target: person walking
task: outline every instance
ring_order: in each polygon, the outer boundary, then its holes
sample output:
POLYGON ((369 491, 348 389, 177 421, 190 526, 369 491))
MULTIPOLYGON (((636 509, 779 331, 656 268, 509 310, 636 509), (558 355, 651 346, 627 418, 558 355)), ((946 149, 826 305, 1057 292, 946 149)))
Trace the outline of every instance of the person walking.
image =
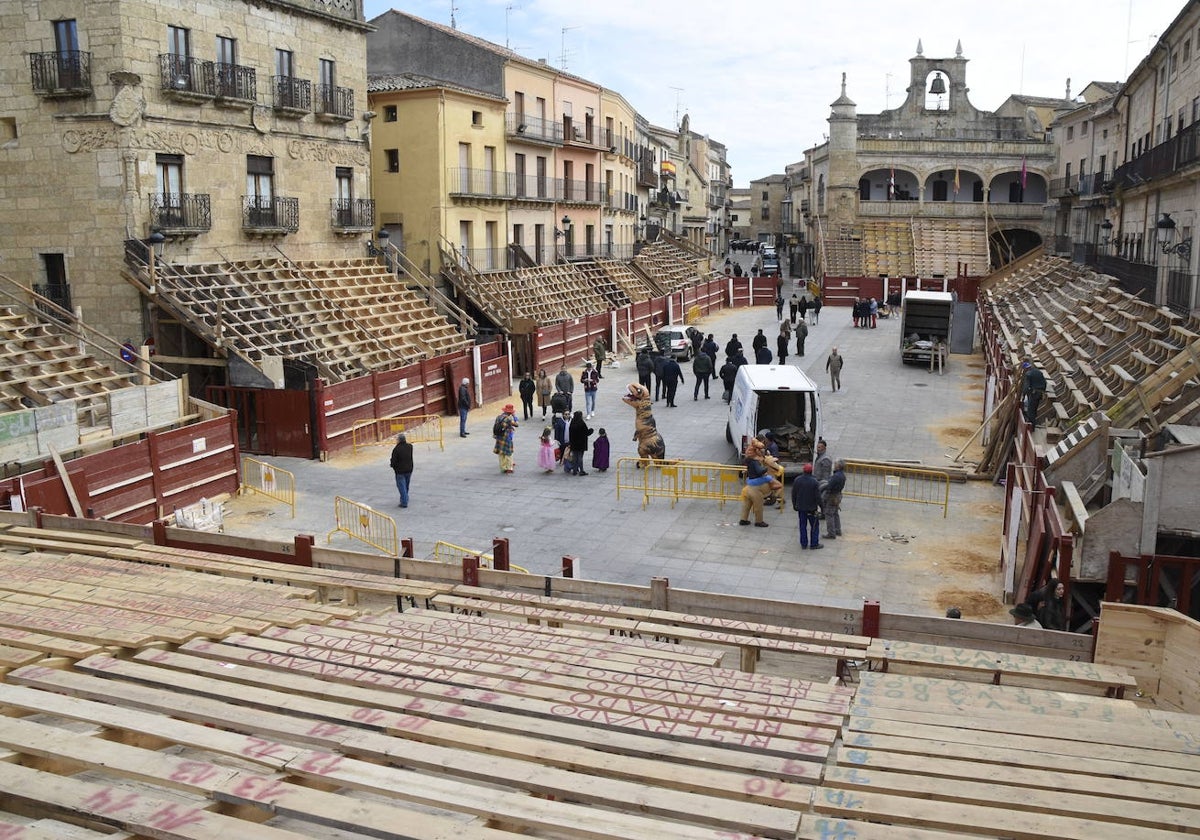
POLYGON ((777 338, 777 362, 780 366, 786 364, 790 341, 789 337, 785 332, 781 331, 777 338))
POLYGON ((775 301, 775 305, 777 316, 777 320, 783 320, 783 308, 785 304, 785 301, 781 293, 777 291, 777 295, 775 301))
POLYGON ((569 401, 567 395, 560 391, 556 391, 550 401, 551 406, 551 410, 553 414, 565 415, 568 411, 569 401))
POLYGON ((741 352, 743 346, 736 333, 732 333, 730 341, 725 345, 725 353, 727 357, 734 358, 741 352))
POLYGON ((681 367, 673 357, 667 357, 661 374, 666 402, 668 407, 676 407, 675 399, 678 386, 684 379, 681 367))
POLYGON ((568 474, 583 476, 589 475, 583 468, 584 455, 588 448, 588 438, 594 431, 587 425, 582 411, 575 411, 568 430, 568 440, 570 452, 571 463, 566 470, 568 474))
POLYGON ((467 417, 472 405, 472 399, 469 386, 470 379, 464 377, 461 381, 457 394, 457 406, 460 422, 460 437, 465 437, 470 434, 466 429, 467 417))
POLYGON ((756 350, 755 351, 755 364, 764 365, 770 365, 772 358, 772 354, 769 348, 765 344, 756 350))
POLYGON ((805 355, 805 345, 808 334, 808 326, 803 318, 795 325, 796 347, 797 356, 802 357, 805 355))
POLYGON ((520 381, 518 387, 519 394, 522 402, 523 412, 523 419, 529 420, 534 414, 533 400, 537 387, 529 372, 525 372, 520 381))
POLYGON ((756 334, 752 340, 752 348, 756 353, 760 349, 767 346, 768 340, 764 334, 762 329, 758 329, 756 334))
POLYGON ((656 401, 662 398, 665 386, 663 381, 664 373, 668 358, 664 353, 658 352, 653 356, 653 364, 655 399, 656 401))
POLYGON ((839 459, 834 461, 832 474, 829 479, 822 497, 822 507, 825 517, 825 540, 831 540, 842 536, 840 509, 845 483, 845 460, 839 459))
POLYGON ((413 445, 408 442, 405 433, 400 433, 397 437, 397 441, 391 453, 390 460, 390 465, 394 474, 396 486, 399 493, 399 508, 407 508, 409 501, 409 490, 413 466, 413 445))
POLYGON ((807 315, 809 308, 809 302, 806 293, 805 297, 801 297, 798 306, 799 321, 803 322, 807 322, 807 315))
POLYGON ((820 493, 817 481, 813 475, 813 465, 805 463, 801 474, 794 481, 792 491, 792 507, 798 513, 799 542, 802 550, 823 548, 819 541, 820 529, 817 511, 820 504, 820 493))
POLYGON ((721 398, 728 404, 731 400, 732 392, 736 378, 738 367, 734 362, 732 358, 727 358, 719 372, 719 376, 722 382, 724 390, 721 398))
POLYGON ((539 406, 541 407, 543 419, 547 416, 547 409, 550 404, 551 397, 553 392, 551 380, 545 370, 541 369, 538 374, 537 383, 536 381, 539 406))
POLYGON ((844 361, 843 357, 838 352, 838 347, 833 347, 827 359, 826 368, 830 375, 831 379, 832 390, 836 392, 840 390, 840 375, 843 367, 844 361))
POLYGON ((496 419, 493 426, 493 434, 495 442, 493 452, 499 456, 499 466, 503 474, 513 474, 514 432, 519 426, 514 414, 515 409, 512 404, 506 404, 501 413, 496 419))
POLYGON ((584 389, 586 419, 591 419, 595 411, 596 398, 598 389, 599 373, 594 367, 592 362, 585 362, 585 369, 581 375, 581 383, 584 389))
POLYGON ((820 312, 823 306, 821 296, 817 295, 813 299, 811 307, 812 315, 812 324, 815 325, 819 324, 819 318, 820 312))
POLYGON ((706 400, 710 398, 709 389, 709 381, 714 372, 712 359, 705 353, 699 353, 694 357, 692 366, 695 383, 693 400, 698 401, 700 388, 703 384, 704 396, 706 400))
POLYGON ((720 348, 714 338, 713 334, 709 333, 701 347, 702 352, 709 356, 714 370, 716 369, 717 356, 720 348))
POLYGON ((552 436, 552 429, 549 425, 544 428, 539 441, 539 448, 537 462, 539 467, 543 469, 545 473, 552 473, 556 467, 557 460, 555 454, 555 443, 552 436))
POLYGON ((1021 365, 1023 373, 1022 384, 1022 398, 1025 419, 1032 428, 1036 428, 1036 422, 1039 405, 1047 387, 1045 376, 1033 363, 1031 359, 1026 358, 1021 365))
POLYGON ((593 468, 600 472, 605 472, 609 468, 610 462, 610 441, 604 428, 599 428, 598 435, 596 441, 592 444, 593 454, 592 462, 593 468))
POLYGON ((653 363, 647 351, 644 349, 639 352, 635 362, 639 384, 646 388, 648 392, 652 389, 651 377, 653 372, 653 363))
POLYGON ((567 403, 566 411, 572 411, 573 407, 574 379, 566 368, 565 362, 563 363, 555 378, 555 385, 558 392, 566 395, 567 403))
POLYGON ((789 301, 789 319, 791 324, 795 325, 797 320, 800 304, 800 297, 795 293, 793 293, 789 301))
POLYGON ((602 372, 606 357, 606 346, 602 337, 598 337, 593 344, 593 352, 598 378, 602 378, 602 372))

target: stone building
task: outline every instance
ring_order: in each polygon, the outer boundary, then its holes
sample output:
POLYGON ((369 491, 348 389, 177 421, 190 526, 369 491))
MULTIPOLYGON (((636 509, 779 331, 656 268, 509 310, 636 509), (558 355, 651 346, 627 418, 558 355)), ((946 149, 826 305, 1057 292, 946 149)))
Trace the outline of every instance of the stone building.
POLYGON ((827 277, 851 278, 979 276, 1042 243, 1053 230, 1044 219, 1047 183, 1054 170, 1054 148, 1040 127, 1033 131, 1024 116, 1003 116, 976 108, 967 98, 966 60, 960 44, 952 58, 929 58, 918 43, 916 55, 910 59, 910 83, 902 105, 878 114, 859 115, 843 81, 841 95, 831 105, 829 140, 805 152, 804 176, 792 184, 793 206, 801 207, 806 240, 815 246, 816 272, 827 277))
POLYGON ((1147 301, 1182 314, 1200 314, 1200 292, 1196 289, 1197 257, 1192 243, 1200 222, 1200 6, 1189 2, 1121 86, 1101 86, 1111 97, 1075 104, 1055 121, 1054 136, 1061 149, 1058 176, 1051 193, 1056 200, 1057 251, 1118 278, 1123 288, 1147 301))
POLYGON ((9 42, 0 66, 0 175, 5 201, 0 204, 0 251, 3 273, 80 313, 83 320, 118 340, 145 336, 148 324, 138 291, 121 278, 126 240, 146 240, 155 230, 164 236, 165 256, 172 260, 244 259, 281 249, 294 259, 359 255, 374 223, 368 176, 365 58, 367 29, 359 0, 215 0, 202 4, 118 0, 102 4, 72 0, 22 1, 0 6, 0 26, 9 42))
POLYGON ((785 174, 773 174, 750 182, 753 212, 751 219, 751 239, 777 245, 783 245, 784 223, 792 221, 792 197, 787 188, 790 182, 785 174))

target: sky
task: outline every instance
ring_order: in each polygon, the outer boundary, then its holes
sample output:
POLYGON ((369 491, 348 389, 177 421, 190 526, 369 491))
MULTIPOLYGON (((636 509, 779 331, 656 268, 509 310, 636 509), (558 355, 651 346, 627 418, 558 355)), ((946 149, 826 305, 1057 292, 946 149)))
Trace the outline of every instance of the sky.
POLYGON ((824 141, 831 102, 839 96, 842 72, 847 73, 847 93, 862 115, 900 106, 909 80, 909 63, 921 39, 926 58, 952 58, 960 41, 967 64, 968 98, 975 107, 993 111, 1011 94, 1063 97, 1069 77, 1073 97, 1091 81, 1122 82, 1134 70, 1185 5, 1182 0, 966 0, 955 3, 905 0, 738 0, 595 0, 365 0, 367 20, 392 8, 448 26, 453 15, 459 30, 509 48, 530 59, 540 59, 618 92, 651 124, 675 128, 678 115, 690 114, 691 129, 726 145, 736 187, 742 187, 803 158, 804 150, 824 141))

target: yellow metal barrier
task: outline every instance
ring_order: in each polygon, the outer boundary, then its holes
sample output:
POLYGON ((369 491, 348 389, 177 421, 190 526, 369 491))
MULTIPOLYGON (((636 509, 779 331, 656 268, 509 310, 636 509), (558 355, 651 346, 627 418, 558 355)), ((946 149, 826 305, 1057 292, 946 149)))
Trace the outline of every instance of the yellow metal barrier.
MULTIPOLYGON (((480 557, 480 568, 493 569, 494 559, 493 555, 459 546, 443 541, 436 541, 434 547, 434 551, 430 559, 436 562, 461 566, 461 561, 467 555, 480 557)), ((510 562, 510 571, 529 574, 527 569, 510 562)))
POLYGON ((939 506, 943 507, 943 516, 947 518, 950 487, 950 478, 948 474, 934 470, 877 465, 858 462, 846 461, 846 486, 842 494, 846 495, 939 506))
POLYGON ((241 472, 242 478, 240 488, 243 492, 250 490, 290 506, 291 518, 295 518, 295 477, 293 473, 270 464, 250 457, 243 457, 241 472))
POLYGON ((396 522, 391 517, 369 507, 340 496, 335 496, 335 528, 327 534, 327 542, 331 542, 332 536, 339 531, 380 550, 391 556, 395 557, 399 555, 399 545, 396 522))
POLYGON ((702 311, 699 305, 694 305, 686 309, 684 321, 685 324, 693 324, 702 319, 702 311))
POLYGON ((362 447, 393 444, 398 433, 404 432, 408 441, 413 444, 436 442, 444 452, 444 441, 441 415, 408 415, 401 417, 356 421, 352 427, 352 442, 355 455, 362 447))
MULTIPOLYGON (((679 499, 708 499, 717 501, 723 506, 726 501, 736 501, 740 499, 746 471, 744 466, 703 462, 671 461, 647 461, 637 458, 623 458, 618 460, 615 473, 617 481, 617 499, 623 490, 643 494, 643 509, 652 497, 670 498, 672 508, 679 499)), ((782 507, 783 493, 777 506, 782 507)))

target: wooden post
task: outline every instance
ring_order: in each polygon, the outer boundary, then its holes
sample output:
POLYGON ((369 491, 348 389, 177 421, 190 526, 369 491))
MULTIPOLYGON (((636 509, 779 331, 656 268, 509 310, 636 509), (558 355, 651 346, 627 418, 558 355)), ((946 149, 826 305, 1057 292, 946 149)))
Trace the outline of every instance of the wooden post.
POLYGON ((311 535, 302 535, 296 535, 294 539, 295 553, 298 565, 309 568, 314 566, 312 554, 315 538, 311 535))
POLYGON ((470 586, 479 586, 479 575, 480 557, 473 555, 468 555, 463 557, 462 562, 462 576, 464 584, 470 586))
POLYGON ((880 625, 880 603, 876 600, 865 600, 863 606, 861 635, 871 638, 878 638, 880 625))
POLYGON ((663 577, 656 577, 651 579, 650 583, 651 587, 651 609, 664 611, 669 610, 669 578, 663 577))
POLYGON ((510 571, 509 539, 498 537, 493 539, 493 569, 497 571, 510 571))
POLYGON ((563 578, 574 578, 574 566, 576 558, 570 555, 564 555, 562 558, 562 574, 563 578))

